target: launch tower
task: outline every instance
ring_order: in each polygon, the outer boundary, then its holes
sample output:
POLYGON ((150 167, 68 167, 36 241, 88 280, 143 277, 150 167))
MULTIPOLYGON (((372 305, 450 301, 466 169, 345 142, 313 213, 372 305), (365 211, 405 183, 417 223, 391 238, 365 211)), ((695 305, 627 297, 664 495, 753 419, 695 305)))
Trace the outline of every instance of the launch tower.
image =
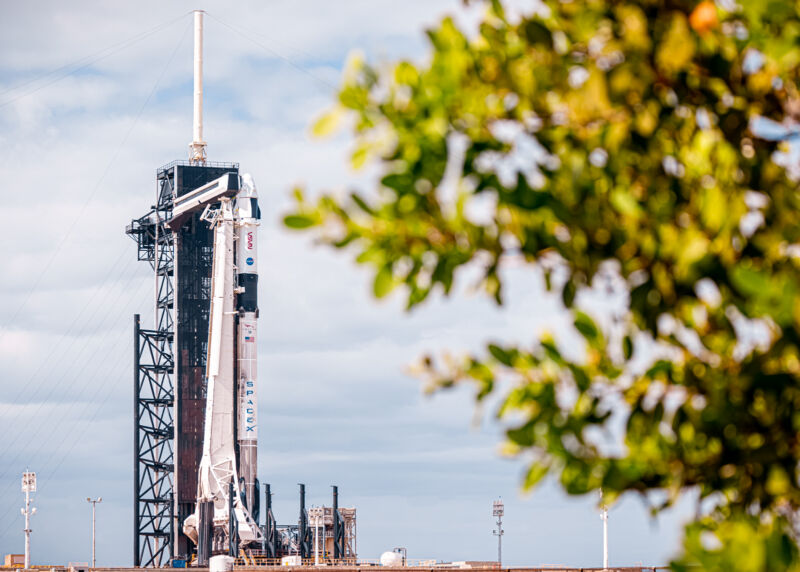
MULTIPOLYGON (((257 476, 257 365, 258 273, 257 234, 260 216, 257 191, 251 175, 240 176, 238 163, 208 163, 202 129, 202 11, 195 11, 194 124, 188 160, 173 162, 157 170, 155 202, 146 214, 133 220, 125 232, 136 241, 138 259, 149 263, 154 272, 154 312, 152 329, 143 328, 140 315, 134 315, 134 565, 138 567, 165 567, 174 559, 188 559, 196 552, 198 565, 205 566, 212 555, 226 553, 233 557, 246 548, 248 555, 274 559, 292 554, 310 560, 312 551, 308 512, 305 508, 305 488, 301 485, 301 508, 298 526, 277 526, 271 508, 270 486, 265 487, 265 526, 259 524, 259 482, 257 476)), ((334 487, 333 508, 314 511, 315 530, 319 533, 314 551, 315 561, 355 562, 355 509, 338 509, 338 487, 334 487)))
POLYGON ((193 135, 188 161, 175 161, 158 169, 156 200, 148 213, 132 221, 125 232, 137 242, 138 260, 149 262, 154 272, 155 299, 154 328, 142 328, 139 314, 134 320, 134 566, 164 566, 171 558, 189 555, 192 550, 189 539, 182 533, 180 524, 195 511, 198 487, 198 470, 203 448, 203 433, 206 402, 206 367, 209 325, 214 230, 201 218, 201 212, 192 212, 173 221, 173 206, 187 194, 227 174, 238 177, 238 163, 207 162, 202 130, 202 11, 195 14, 193 135))
POLYGON ((191 214, 173 231, 167 223, 172 219, 172 208, 175 199, 228 173, 238 173, 238 163, 217 163, 193 164, 188 161, 175 161, 157 171, 157 200, 150 212, 132 222, 125 231, 138 243, 138 259, 150 263, 155 273, 155 312, 153 329, 141 329, 139 315, 135 316, 135 405, 134 564, 138 566, 161 566, 172 556, 189 554, 190 547, 178 524, 195 510, 198 468, 202 452, 203 422, 205 410, 205 373, 211 292, 213 232, 197 213, 191 214))

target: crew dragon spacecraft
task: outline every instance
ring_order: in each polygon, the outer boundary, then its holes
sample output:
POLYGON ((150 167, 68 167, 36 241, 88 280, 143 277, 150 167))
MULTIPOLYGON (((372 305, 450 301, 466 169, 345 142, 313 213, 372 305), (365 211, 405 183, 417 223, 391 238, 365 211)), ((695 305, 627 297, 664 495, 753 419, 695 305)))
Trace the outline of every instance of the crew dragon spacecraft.
POLYGON ((183 532, 198 545, 198 552, 210 553, 227 551, 233 537, 243 546, 262 540, 262 533, 256 522, 258 507, 257 462, 257 270, 257 232, 259 213, 257 192, 251 175, 227 174, 180 197, 174 203, 172 219, 166 225, 179 229, 185 218, 204 208, 200 218, 213 228, 213 259, 206 373, 206 402, 202 454, 198 474, 197 508, 183 523, 183 532))

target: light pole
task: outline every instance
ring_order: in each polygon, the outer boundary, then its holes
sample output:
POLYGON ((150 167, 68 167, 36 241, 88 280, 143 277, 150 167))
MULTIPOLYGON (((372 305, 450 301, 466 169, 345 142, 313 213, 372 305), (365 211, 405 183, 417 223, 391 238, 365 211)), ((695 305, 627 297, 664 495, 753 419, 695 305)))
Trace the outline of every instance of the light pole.
POLYGON ((493 531, 493 535, 498 536, 498 566, 502 568, 502 537, 504 533, 502 526, 502 518, 504 514, 504 503, 500 500, 493 501, 493 516, 497 518, 496 525, 497 523, 497 529, 493 531))
POLYGON ((95 542, 96 522, 96 504, 102 502, 102 497, 98 497, 97 499, 93 499, 89 497, 87 497, 86 501, 92 504, 92 568, 96 568, 96 546, 95 542))
POLYGON ((25 558, 24 563, 25 569, 30 569, 30 535, 31 531, 30 524, 30 517, 36 513, 36 509, 30 506, 31 501, 29 493, 36 492, 36 473, 25 471, 22 477, 22 490, 25 494, 25 508, 21 509, 21 513, 25 518, 25 558))
POLYGON ((605 503, 602 499, 602 490, 601 493, 601 518, 603 522, 603 569, 606 570, 608 569, 608 509, 605 503))

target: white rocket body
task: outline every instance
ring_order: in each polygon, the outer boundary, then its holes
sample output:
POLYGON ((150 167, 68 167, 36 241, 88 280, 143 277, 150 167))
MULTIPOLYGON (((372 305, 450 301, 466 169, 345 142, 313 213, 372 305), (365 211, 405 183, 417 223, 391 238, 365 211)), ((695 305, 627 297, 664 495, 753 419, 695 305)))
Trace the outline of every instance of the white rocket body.
POLYGON ((238 373, 238 413, 237 436, 239 448, 239 474, 244 483, 245 502, 252 513, 256 502, 257 453, 258 424, 257 419, 257 320, 258 316, 257 295, 258 270, 257 239, 259 213, 257 189, 249 173, 242 176, 241 188, 236 198, 236 213, 235 231, 237 235, 237 309, 239 313, 237 345, 238 373))
MULTIPOLYGON (((212 213, 209 206, 203 216, 214 228, 214 247, 212 277, 212 292, 207 363, 207 389, 203 452, 199 468, 198 502, 214 501, 213 526, 229 534, 229 484, 234 484, 233 506, 241 546, 261 539, 262 535, 252 515, 256 501, 257 448, 257 232, 259 215, 256 190, 250 175, 245 175, 235 200, 222 196, 219 210, 212 213)), ((199 512, 187 517, 183 531, 196 543, 198 538, 199 512)))

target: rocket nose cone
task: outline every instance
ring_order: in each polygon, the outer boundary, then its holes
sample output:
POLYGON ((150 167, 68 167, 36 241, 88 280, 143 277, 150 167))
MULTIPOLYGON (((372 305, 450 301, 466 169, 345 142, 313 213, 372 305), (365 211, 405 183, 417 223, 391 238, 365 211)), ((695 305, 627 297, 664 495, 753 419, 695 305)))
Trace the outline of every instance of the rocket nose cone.
POLYGON ((257 196, 257 191, 255 183, 251 174, 246 173, 242 175, 242 190, 246 191, 249 196, 256 198, 257 196))

